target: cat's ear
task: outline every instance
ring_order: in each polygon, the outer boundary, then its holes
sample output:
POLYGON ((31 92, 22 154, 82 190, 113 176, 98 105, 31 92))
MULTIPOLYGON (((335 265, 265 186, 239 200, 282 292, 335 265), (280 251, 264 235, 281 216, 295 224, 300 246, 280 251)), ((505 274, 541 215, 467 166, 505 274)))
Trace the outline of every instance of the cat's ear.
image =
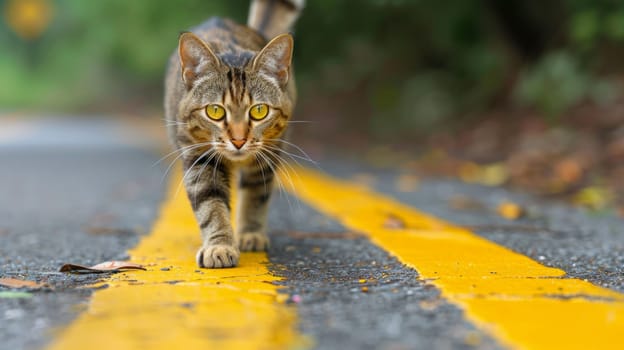
POLYGON ((270 41, 255 57, 253 63, 253 68, 267 77, 276 81, 277 85, 282 86, 288 82, 289 76, 289 71, 291 63, 294 43, 292 35, 288 34, 281 34, 270 41))
POLYGON ((194 34, 189 32, 185 32, 180 35, 179 40, 179 56, 181 64, 182 73, 182 77, 187 87, 191 88, 195 80, 209 71, 217 71, 221 63, 217 56, 212 51, 201 39, 194 34))

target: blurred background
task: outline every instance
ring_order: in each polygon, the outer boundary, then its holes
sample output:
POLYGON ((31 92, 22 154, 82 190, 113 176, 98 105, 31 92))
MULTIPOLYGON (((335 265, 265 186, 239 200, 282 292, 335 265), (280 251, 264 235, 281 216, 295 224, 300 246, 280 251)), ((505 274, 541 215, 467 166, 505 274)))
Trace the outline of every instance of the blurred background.
MULTIPOLYGON (((316 159, 337 154, 356 155, 378 166, 400 167, 419 174, 452 176, 486 185, 509 185, 538 194, 566 199, 599 212, 624 213, 624 64, 624 2, 620 0, 343 0, 309 0, 296 29, 295 61, 300 97, 296 119, 310 122, 295 124, 293 140, 306 148, 316 159)), ((249 1, 163 0, 0 0, 0 112, 6 116, 70 115, 87 118, 92 115, 130 115, 161 122, 162 82, 166 61, 176 46, 178 34, 212 16, 226 16, 245 22, 249 1)))

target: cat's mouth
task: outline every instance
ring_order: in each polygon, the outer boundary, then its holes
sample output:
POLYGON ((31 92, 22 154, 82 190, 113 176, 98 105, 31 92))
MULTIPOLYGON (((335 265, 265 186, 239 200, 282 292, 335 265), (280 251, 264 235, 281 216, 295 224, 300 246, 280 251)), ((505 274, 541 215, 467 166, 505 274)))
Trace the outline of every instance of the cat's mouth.
POLYGON ((250 158, 251 157, 253 152, 251 152, 247 150, 226 150, 225 152, 227 158, 233 161, 244 161, 250 158))
POLYGON ((221 153, 227 158, 232 161, 238 162, 242 162, 257 157, 258 150, 258 144, 253 142, 243 145, 241 148, 237 148, 232 145, 227 145, 221 148, 221 153))

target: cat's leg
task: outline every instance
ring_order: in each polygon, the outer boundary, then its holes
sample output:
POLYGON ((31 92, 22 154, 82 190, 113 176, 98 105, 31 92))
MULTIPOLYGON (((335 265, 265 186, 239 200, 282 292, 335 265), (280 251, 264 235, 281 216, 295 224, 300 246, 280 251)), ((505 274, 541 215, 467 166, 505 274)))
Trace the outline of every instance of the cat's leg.
POLYGON ((202 157, 189 157, 183 161, 185 172, 184 183, 202 235, 203 243, 196 256, 197 262, 200 267, 213 268, 233 267, 238 264, 240 253, 235 239, 230 220, 230 174, 231 170, 228 165, 218 162, 215 157, 206 156, 202 157))
POLYGON ((262 164, 255 163, 241 170, 239 186, 239 197, 237 212, 237 228, 239 243, 239 247, 241 251, 263 251, 268 249, 269 245, 269 241, 266 232, 268 205, 273 186, 274 177, 275 175, 271 168, 262 164))

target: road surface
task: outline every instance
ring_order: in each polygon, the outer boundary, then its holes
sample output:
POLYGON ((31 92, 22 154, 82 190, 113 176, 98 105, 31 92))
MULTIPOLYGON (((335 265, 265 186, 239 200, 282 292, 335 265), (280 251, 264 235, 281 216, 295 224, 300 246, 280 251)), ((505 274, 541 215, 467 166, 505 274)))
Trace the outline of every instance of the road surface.
POLYGON ((37 281, 43 286, 19 289, 0 286, 0 349, 143 348, 183 348, 396 349, 623 348, 624 342, 624 227, 620 218, 595 216, 559 203, 548 203, 517 192, 462 183, 451 179, 428 179, 390 169, 378 169, 366 164, 336 159, 321 160, 318 167, 290 169, 281 176, 285 191, 275 191, 270 214, 270 252, 243 254, 240 267, 222 270, 196 269, 193 255, 200 239, 183 192, 178 190, 179 174, 175 166, 165 175, 170 159, 161 161, 162 145, 148 131, 111 119, 46 118, 3 122, 0 142, 0 277, 37 281), (105 261, 128 259, 146 265, 148 270, 105 275, 58 273, 63 263, 90 265, 105 261), (503 218, 495 210, 503 201, 518 204, 528 213, 516 221, 503 218))

